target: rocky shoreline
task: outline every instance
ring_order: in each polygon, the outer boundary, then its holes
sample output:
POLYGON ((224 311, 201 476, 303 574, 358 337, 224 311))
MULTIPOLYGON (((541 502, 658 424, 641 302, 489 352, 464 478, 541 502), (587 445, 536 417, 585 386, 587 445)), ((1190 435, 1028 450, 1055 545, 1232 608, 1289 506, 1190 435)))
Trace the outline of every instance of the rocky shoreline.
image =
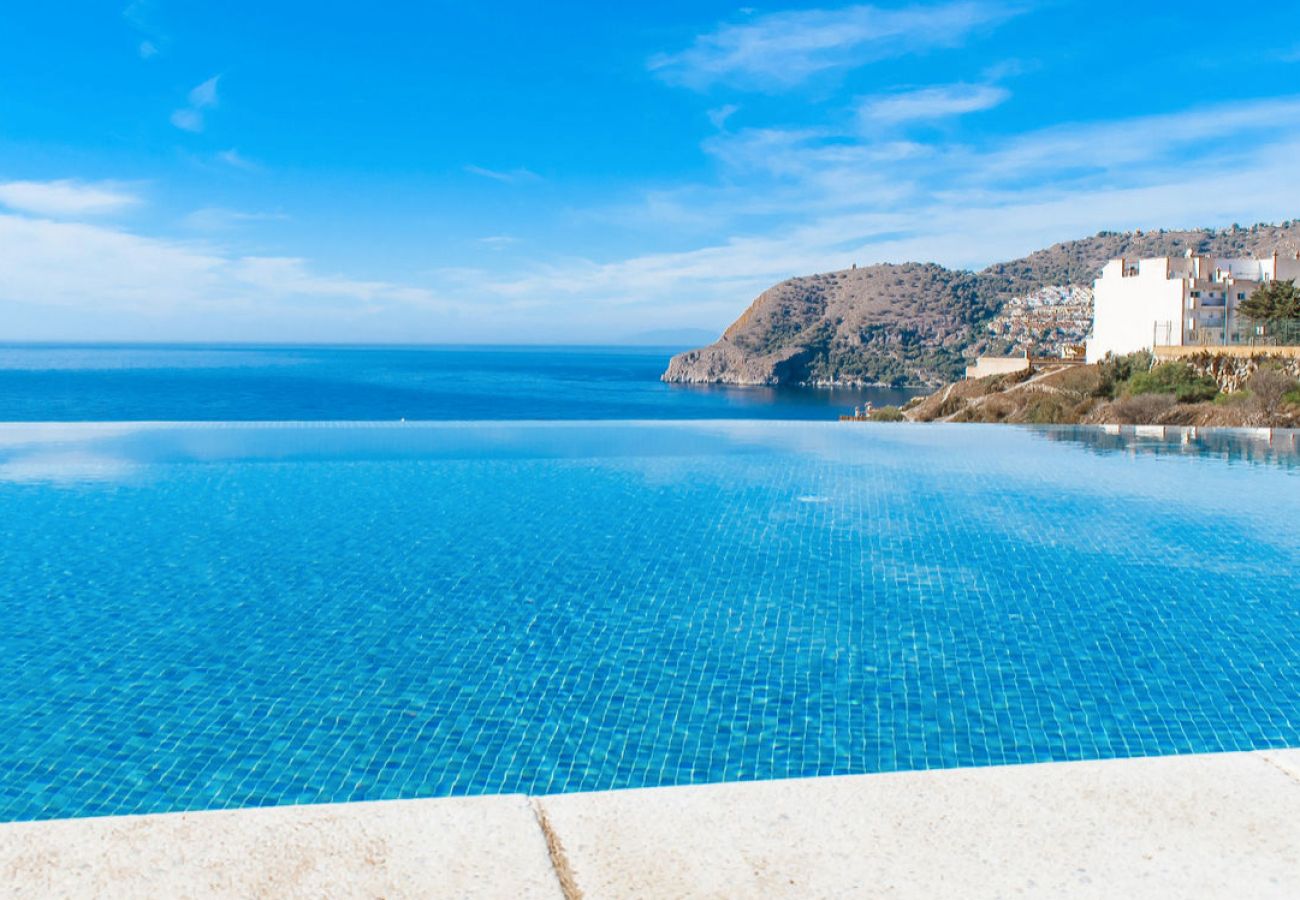
POLYGON ((957 380, 975 355, 1018 355, 1029 346, 1037 353, 1080 343, 1090 323, 1091 285, 1107 260, 1121 256, 1146 257, 1180 254, 1188 250, 1215 255, 1242 256, 1300 249, 1300 221, 1215 230, 1106 233, 1058 244, 1017 260, 996 264, 978 272, 954 270, 932 263, 881 264, 788 279, 761 293, 715 343, 674 356, 660 379, 669 383, 750 385, 934 387, 957 380))

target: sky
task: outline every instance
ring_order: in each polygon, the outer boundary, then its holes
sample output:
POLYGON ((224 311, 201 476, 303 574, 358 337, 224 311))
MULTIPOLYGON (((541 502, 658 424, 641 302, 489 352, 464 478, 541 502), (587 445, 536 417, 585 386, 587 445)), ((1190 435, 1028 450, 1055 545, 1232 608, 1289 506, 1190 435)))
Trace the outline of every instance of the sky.
POLYGON ((1101 230, 1218 226, 1300 218, 1300 3, 1170 3, 970 1, 743 6, 697 0, 652 3, 334 2, 155 0, 109 3, 46 1, 8 5, 0 21, 0 341, 206 341, 400 343, 597 343, 694 337, 722 330, 761 290, 786 277, 879 262, 928 261, 972 269, 1101 230))

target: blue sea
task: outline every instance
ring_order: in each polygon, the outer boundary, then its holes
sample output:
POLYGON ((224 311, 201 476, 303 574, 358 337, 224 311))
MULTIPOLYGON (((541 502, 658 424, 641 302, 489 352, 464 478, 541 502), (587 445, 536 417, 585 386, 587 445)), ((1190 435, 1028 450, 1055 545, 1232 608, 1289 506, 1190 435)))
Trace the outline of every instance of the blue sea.
POLYGON ((876 406, 902 403, 918 392, 878 388, 857 390, 666 385, 658 380, 673 353, 686 348, 572 347, 453 347, 429 348, 100 345, 0 345, 0 421, 188 421, 578 419, 833 418, 871 400, 876 406))
POLYGON ((1300 447, 1294 433, 1204 432, 1200 437, 1116 435, 1097 429, 773 420, 833 405, 779 398, 753 402, 747 419, 729 394, 679 392, 653 382, 663 355, 606 351, 372 351, 363 366, 347 350, 6 350, 5 418, 0 430, 0 821, 288 804, 518 792, 534 794, 657 785, 1300 746, 1300 529, 1300 447), (187 395, 211 416, 282 421, 180 421, 187 395), (474 421, 413 421, 416 417, 458 419, 495 403, 503 414, 474 421), (518 365, 511 379, 479 354, 518 365), (707 419, 664 411, 718 409, 707 419), (461 384, 474 402, 444 399, 461 384))

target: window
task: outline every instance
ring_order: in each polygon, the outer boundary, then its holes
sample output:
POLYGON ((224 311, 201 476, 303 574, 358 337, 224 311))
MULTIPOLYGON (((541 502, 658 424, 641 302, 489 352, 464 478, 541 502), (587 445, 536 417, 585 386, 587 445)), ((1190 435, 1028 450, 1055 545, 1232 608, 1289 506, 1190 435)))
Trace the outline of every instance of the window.
POLYGON ((1238 292, 1237 296, 1237 300, 1241 301, 1246 299, 1246 294, 1243 292, 1238 292))
POLYGON ((1201 291, 1194 290, 1189 293, 1192 298, 1199 298, 1201 295, 1201 291))

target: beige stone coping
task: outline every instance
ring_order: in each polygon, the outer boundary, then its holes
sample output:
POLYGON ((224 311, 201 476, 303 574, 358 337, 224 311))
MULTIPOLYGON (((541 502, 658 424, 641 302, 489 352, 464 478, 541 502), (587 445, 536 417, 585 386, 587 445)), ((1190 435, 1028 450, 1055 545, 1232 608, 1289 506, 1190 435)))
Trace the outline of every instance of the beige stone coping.
POLYGON ((562 795, 532 799, 514 796, 406 801, 0 824, 0 897, 581 897, 585 898, 882 897, 1152 897, 1300 898, 1300 750, 1290 750, 917 772, 562 795))
POLYGON ((299 806, 257 809, 0 824, 0 897, 225 898, 344 898, 453 897, 562 898, 534 810, 523 796, 484 797, 299 806))
POLYGON ((1297 898, 1300 889, 1300 750, 1268 754, 1226 754, 966 769, 556 796, 541 800, 573 880, 583 897, 790 897, 988 898, 999 897, 1141 898, 1297 898))

